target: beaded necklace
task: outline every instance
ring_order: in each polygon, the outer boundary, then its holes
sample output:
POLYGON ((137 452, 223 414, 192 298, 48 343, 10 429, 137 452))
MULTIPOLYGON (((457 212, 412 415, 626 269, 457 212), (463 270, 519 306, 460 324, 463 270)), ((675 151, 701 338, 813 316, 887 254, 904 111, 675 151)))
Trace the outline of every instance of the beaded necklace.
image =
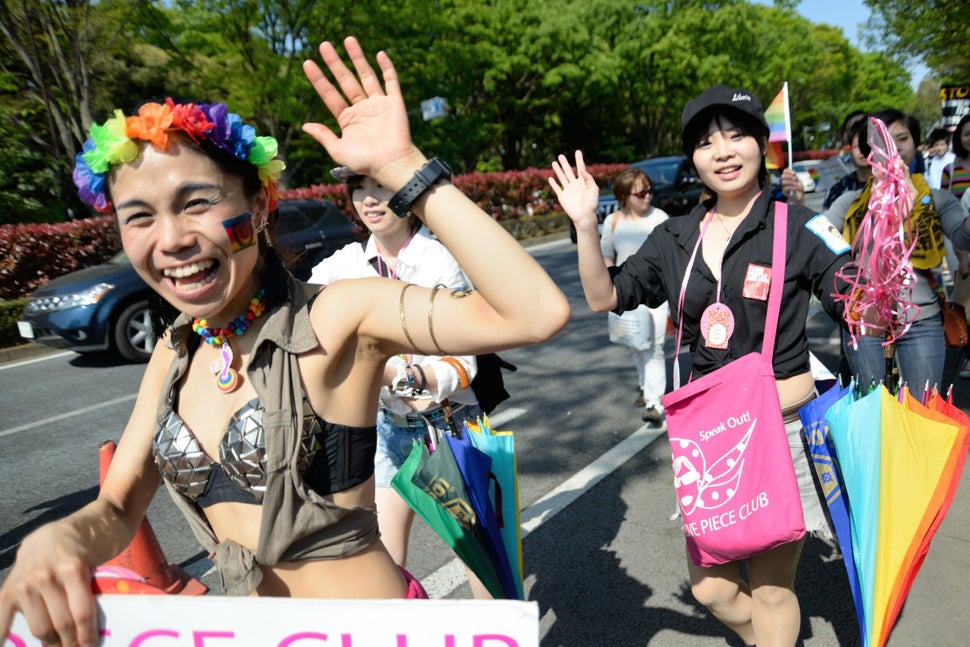
POLYGON ((260 289, 250 302, 246 312, 232 320, 226 328, 209 328, 205 319, 195 318, 192 324, 193 331, 202 337, 205 343, 220 347, 221 359, 213 361, 210 365, 210 369, 216 376, 216 384, 219 390, 225 393, 230 393, 238 387, 239 381, 237 372, 232 368, 233 354, 229 341, 232 336, 242 336, 249 328, 255 319, 261 316, 265 311, 264 297, 265 289, 260 289))

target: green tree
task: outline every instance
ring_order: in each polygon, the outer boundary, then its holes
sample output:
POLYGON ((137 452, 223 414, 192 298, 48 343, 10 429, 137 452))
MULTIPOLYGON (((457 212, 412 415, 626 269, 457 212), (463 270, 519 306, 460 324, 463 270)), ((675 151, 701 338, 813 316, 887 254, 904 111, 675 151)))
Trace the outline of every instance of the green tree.
POLYGON ((870 41, 888 54, 901 60, 921 59, 933 70, 943 83, 966 83, 970 77, 970 51, 967 47, 968 19, 966 0, 866 0, 865 4, 871 8, 872 16, 868 24, 871 35, 870 41))
POLYGON ((0 172, 0 206, 19 201, 17 213, 63 212, 76 198, 69 174, 89 124, 105 119, 116 106, 130 113, 141 100, 172 97, 226 102, 247 121, 277 138, 287 166, 282 186, 332 181, 327 171, 333 163, 319 145, 300 131, 304 121, 333 121, 305 79, 300 64, 307 58, 319 59, 316 47, 322 36, 358 35, 369 53, 382 48, 395 58, 417 144, 430 153, 447 157, 458 172, 546 167, 555 154, 582 148, 591 162, 629 161, 680 150, 680 114, 685 103, 707 84, 724 83, 751 88, 766 104, 789 81, 794 132, 838 123, 850 109, 911 105, 907 74, 891 56, 857 51, 836 28, 811 24, 795 12, 795 0, 778 0, 770 6, 739 0, 547 0, 544 4, 519 0, 410 0, 404 4, 363 0, 214 0, 202 3, 185 0, 0 0, 0 172), (425 122, 420 116, 421 100, 443 96, 451 107, 448 118, 425 122))
POLYGON ((29 150, 18 160, 6 159, 12 173, 0 179, 0 200, 12 200, 14 217, 26 217, 46 209, 48 218, 62 219, 69 208, 77 215, 84 215, 87 209, 78 199, 71 177, 74 157, 86 137, 85 133, 93 121, 105 117, 114 100, 124 93, 141 94, 139 84, 132 81, 139 76, 140 65, 137 54, 139 40, 134 31, 153 10, 146 0, 106 0, 95 3, 85 0, 20 2, 4 0, 0 5, 0 73, 4 78, 0 115, 6 150, 29 150))

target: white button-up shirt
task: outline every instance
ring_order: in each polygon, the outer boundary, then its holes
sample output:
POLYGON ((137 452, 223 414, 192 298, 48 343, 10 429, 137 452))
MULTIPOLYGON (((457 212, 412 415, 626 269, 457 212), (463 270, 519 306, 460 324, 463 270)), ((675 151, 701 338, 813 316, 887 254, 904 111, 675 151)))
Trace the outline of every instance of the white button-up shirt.
MULTIPOLYGON (((450 288, 459 288, 471 285, 451 254, 441 243, 432 237, 428 229, 422 226, 398 255, 395 270, 397 279, 425 287, 431 287, 440 284, 450 288)), ((375 236, 370 236, 365 244, 355 243, 348 244, 315 266, 307 282, 326 285, 338 280, 381 276, 375 267, 379 254, 375 236)), ((439 403, 445 399, 464 404, 478 404, 471 388, 460 389, 460 376, 453 366, 440 360, 440 356, 429 356, 413 354, 409 363, 432 368, 437 379, 438 386, 432 397, 439 403)), ((403 403, 401 396, 384 386, 381 391, 381 403, 383 407, 401 415, 409 413, 413 410, 403 403)), ((452 356, 464 365, 470 380, 474 379, 478 369, 475 356, 452 356)), ((399 358, 391 358, 390 363, 403 364, 399 358)))

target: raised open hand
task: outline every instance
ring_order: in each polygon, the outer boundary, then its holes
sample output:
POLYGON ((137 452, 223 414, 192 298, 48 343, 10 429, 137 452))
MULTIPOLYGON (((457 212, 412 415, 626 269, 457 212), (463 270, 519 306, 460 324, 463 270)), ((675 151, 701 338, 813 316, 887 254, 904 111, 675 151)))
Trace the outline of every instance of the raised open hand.
POLYGON ((396 71, 389 57, 382 51, 375 56, 381 72, 381 79, 368 62, 362 49, 355 37, 346 37, 344 44, 355 71, 350 70, 341 59, 332 43, 324 41, 318 49, 336 84, 332 83, 316 63, 308 60, 302 65, 306 76, 337 121, 340 131, 339 135, 325 125, 318 123, 305 123, 302 129, 322 144, 334 160, 358 173, 373 177, 379 181, 390 179, 381 177, 383 170, 401 162, 409 162, 407 177, 413 172, 414 158, 423 159, 412 143, 407 116, 396 71))
POLYGON ((549 178, 549 183, 556 195, 564 211, 577 226, 577 231, 582 222, 591 220, 595 226, 596 220, 596 211, 598 204, 599 189, 595 181, 586 168, 582 152, 578 150, 575 155, 576 161, 575 173, 565 155, 559 155, 558 160, 553 162, 552 167, 555 176, 549 178))

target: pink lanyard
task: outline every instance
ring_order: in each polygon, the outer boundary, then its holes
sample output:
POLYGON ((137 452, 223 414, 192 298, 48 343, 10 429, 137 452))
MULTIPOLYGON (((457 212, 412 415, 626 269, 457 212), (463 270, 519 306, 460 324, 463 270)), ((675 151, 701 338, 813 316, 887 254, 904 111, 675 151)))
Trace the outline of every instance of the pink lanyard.
MULTIPOLYGON (((413 234, 409 234, 399 250, 395 262, 394 267, 387 266, 387 276, 392 279, 398 279, 397 268, 399 264, 399 256, 405 249, 413 238, 413 234)), ((379 250, 378 252, 377 265, 378 274, 385 277, 383 258, 379 250)))
MULTIPOLYGON (((768 309, 762 351, 770 363, 773 354, 781 296, 781 286, 784 282, 787 224, 787 203, 775 202, 772 266, 772 281, 769 291, 768 309)), ((673 367, 673 389, 681 387, 679 364, 679 356, 682 340, 684 314, 683 309, 688 279, 703 237, 712 219, 702 225, 702 227, 684 273, 678 301, 678 326, 673 367)), ((721 270, 718 274, 718 296, 720 290, 721 270)))

